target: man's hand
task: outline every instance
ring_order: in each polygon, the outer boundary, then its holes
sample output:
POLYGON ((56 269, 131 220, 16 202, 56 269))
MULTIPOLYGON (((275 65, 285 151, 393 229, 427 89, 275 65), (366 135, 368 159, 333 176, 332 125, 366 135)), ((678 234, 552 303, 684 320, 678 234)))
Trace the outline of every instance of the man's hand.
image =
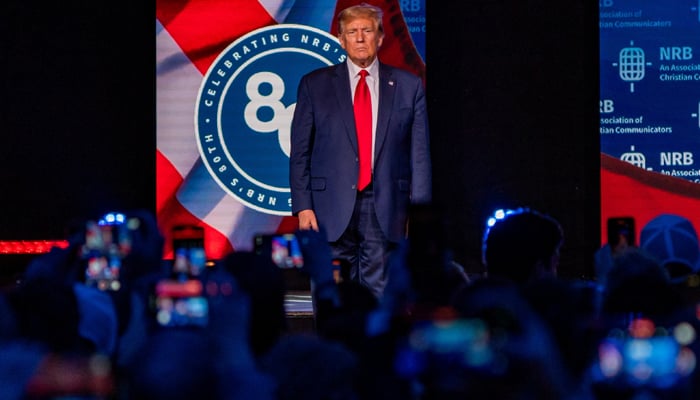
POLYGON ((317 220, 314 211, 310 209, 306 209, 308 210, 303 210, 298 213, 299 225, 299 230, 310 230, 319 231, 317 220))

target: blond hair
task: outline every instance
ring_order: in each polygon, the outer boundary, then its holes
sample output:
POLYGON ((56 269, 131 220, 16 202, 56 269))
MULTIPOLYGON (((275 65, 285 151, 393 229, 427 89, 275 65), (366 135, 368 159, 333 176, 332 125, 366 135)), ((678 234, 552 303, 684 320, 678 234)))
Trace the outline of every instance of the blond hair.
POLYGON ((364 17, 373 19, 377 25, 377 29, 382 35, 384 34, 383 23, 382 24, 383 13, 382 8, 362 2, 361 4, 349 7, 341 11, 338 15, 338 25, 339 33, 343 32, 344 25, 348 22, 355 19, 364 17))

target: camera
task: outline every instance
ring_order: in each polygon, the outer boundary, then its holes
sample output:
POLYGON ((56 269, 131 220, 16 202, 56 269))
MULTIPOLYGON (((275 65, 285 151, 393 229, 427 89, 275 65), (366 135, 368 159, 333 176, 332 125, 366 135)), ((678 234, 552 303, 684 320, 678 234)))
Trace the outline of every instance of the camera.
POLYGON ((607 219, 607 242, 612 248, 616 248, 619 245, 632 246, 636 246, 635 225, 635 219, 632 217, 611 217, 607 219), (624 240, 625 243, 620 243, 624 240))
POLYGON ((508 341, 500 341, 494 340, 492 329, 487 321, 477 318, 447 318, 422 320, 413 323, 405 340, 399 344, 395 366, 395 371, 404 378, 416 378, 439 372, 440 376, 447 376, 453 374, 459 376, 466 371, 470 371, 479 376, 499 376, 506 373, 505 365, 511 361, 508 351, 508 341))
POLYGON ((638 320, 629 325, 633 327, 627 331, 620 329, 612 329, 604 339, 598 344, 598 356, 593 366, 592 375, 594 382, 619 387, 634 387, 667 388, 675 385, 692 374, 696 365, 696 356, 693 349, 695 330, 688 322, 682 322, 672 327, 657 327, 648 320, 638 320), (644 330, 648 331, 644 335, 638 334, 644 330))
POLYGON ((81 258, 86 262, 85 271, 85 283, 90 286, 96 287, 101 290, 117 291, 122 287, 119 278, 123 259, 130 253, 132 245, 132 238, 130 230, 130 222, 123 213, 108 213, 98 220, 91 220, 86 222, 84 243, 81 249, 81 258))
POLYGON ((204 239, 204 231, 202 227, 191 225, 180 225, 172 228, 172 240, 174 256, 171 274, 174 279, 184 280, 200 276, 204 271, 206 264, 206 257, 204 239))
POLYGON ((302 268, 304 264, 303 257, 298 239, 295 234, 289 233, 284 234, 272 234, 274 235, 262 234, 256 235, 254 241, 254 246, 256 254, 269 254, 274 264, 283 269, 302 268))
POLYGON ((169 279, 164 279, 156 283, 154 300, 155 318, 159 326, 166 327, 185 327, 190 326, 203 327, 208 324, 209 306, 207 298, 205 297, 202 280, 198 279, 191 279, 184 281, 180 281, 169 279))
POLYGON ((205 251, 204 228, 193 225, 177 225, 172 230, 173 259, 166 273, 166 277, 157 282, 153 291, 152 306, 157 324, 163 327, 203 327, 208 324, 209 308, 209 303, 204 290, 205 269, 207 260, 205 251))

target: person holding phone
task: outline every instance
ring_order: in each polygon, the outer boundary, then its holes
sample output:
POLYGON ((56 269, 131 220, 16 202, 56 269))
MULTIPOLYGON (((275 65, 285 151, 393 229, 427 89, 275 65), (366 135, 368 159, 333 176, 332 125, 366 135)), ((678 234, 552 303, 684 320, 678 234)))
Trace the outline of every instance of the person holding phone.
POLYGON ((594 272, 596 280, 601 288, 605 287, 608 273, 614 263, 614 257, 623 253, 628 249, 637 247, 635 221, 634 217, 628 216, 616 216, 608 218, 606 222, 607 234, 607 241, 594 253, 594 272))
POLYGON ((350 265, 350 277, 371 289, 375 296, 381 297, 386 281, 386 266, 389 254, 406 235, 409 203, 429 203, 431 199, 431 168, 427 112, 423 83, 418 76, 380 62, 377 55, 384 38, 381 9, 364 3, 342 10, 338 16, 338 37, 349 58, 345 62, 313 71, 301 78, 291 129, 290 180, 293 214, 299 218, 299 229, 314 230, 324 227, 335 258, 347 261, 350 265))

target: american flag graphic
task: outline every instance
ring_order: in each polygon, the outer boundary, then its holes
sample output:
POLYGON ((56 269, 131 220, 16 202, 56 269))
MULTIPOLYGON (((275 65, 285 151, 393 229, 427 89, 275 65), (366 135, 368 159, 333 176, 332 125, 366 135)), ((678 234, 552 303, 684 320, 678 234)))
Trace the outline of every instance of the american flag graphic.
MULTIPOLYGON (((207 168, 199 150, 196 135, 196 110, 203 79, 222 52, 238 39, 253 31, 279 24, 302 24, 337 36, 336 16, 339 11, 360 1, 339 0, 297 1, 291 0, 159 0, 156 4, 156 120, 157 129, 156 184, 156 209, 159 226, 166 238, 165 257, 172 258, 171 230, 178 225, 195 225, 203 228, 205 235, 205 250, 209 259, 219 259, 231 251, 252 249, 255 233, 293 232, 297 225, 296 218, 289 215, 272 214, 250 207, 221 188, 207 168)), ((402 14, 398 0, 366 1, 384 9, 385 40, 378 56, 383 62, 412 71, 425 80, 425 64, 414 44, 402 14)))

